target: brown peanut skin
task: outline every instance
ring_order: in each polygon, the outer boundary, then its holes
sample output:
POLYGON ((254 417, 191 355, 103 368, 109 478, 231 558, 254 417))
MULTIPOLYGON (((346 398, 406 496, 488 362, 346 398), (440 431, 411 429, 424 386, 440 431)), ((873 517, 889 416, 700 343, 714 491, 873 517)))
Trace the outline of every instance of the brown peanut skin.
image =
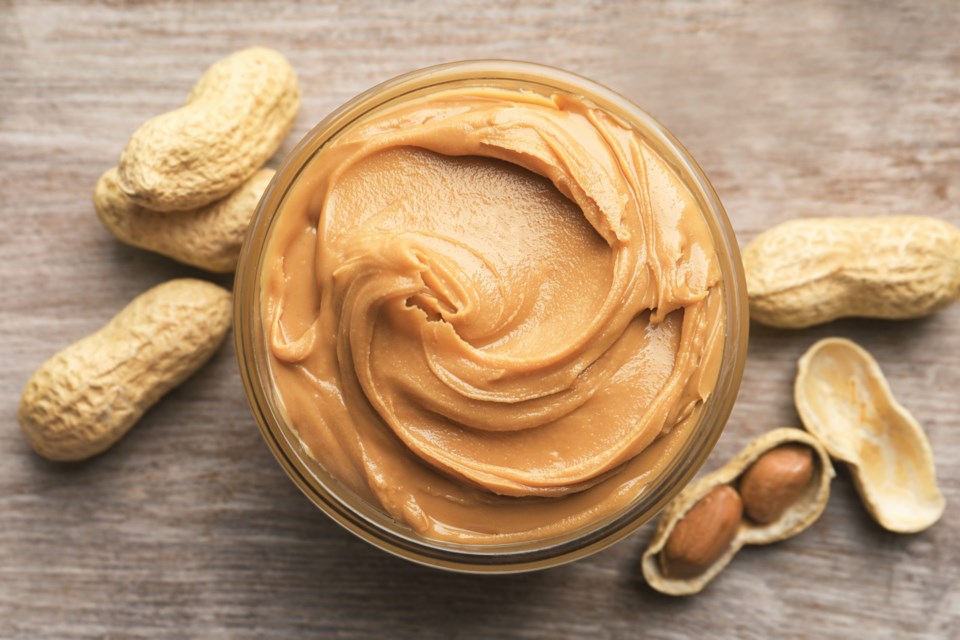
POLYGON ((747 283, 751 320, 782 328, 804 328, 844 317, 865 317, 891 319, 910 319, 932 314, 960 298, 960 229, 942 220, 923 216, 882 216, 878 217, 808 218, 786 222, 763 233, 746 246, 742 254, 747 283))
POLYGON ((783 514, 800 496, 812 480, 814 472, 813 451, 808 447, 801 445, 782 445, 766 453, 753 463, 741 478, 739 488, 745 513, 753 521, 759 524, 768 524, 779 519, 783 514))
POLYGON ((230 292, 211 283, 193 279, 177 279, 157 286, 138 296, 100 330, 61 351, 42 365, 29 380, 22 395, 18 413, 20 425, 29 444, 40 456, 57 461, 73 461, 85 459, 102 452, 117 442, 154 403, 196 371, 212 356, 224 339, 231 323, 232 305, 230 292))
POLYGON ((728 485, 719 485, 697 502, 674 528, 660 556, 661 568, 665 576, 672 578, 686 578, 698 575, 715 563, 729 547, 736 535, 743 513, 743 503, 737 491, 728 485))
POLYGON ((122 153, 118 168, 118 185, 132 202, 154 211, 186 211, 198 208, 225 197, 237 188, 271 157, 293 125, 300 103, 299 82, 290 64, 279 52, 263 47, 254 47, 238 51, 212 65, 195 85, 184 106, 151 119, 134 132, 122 153))
POLYGON ((262 195, 276 171, 262 168, 225 198, 194 210, 169 214, 152 211, 138 205, 129 199, 118 186, 117 169, 113 168, 104 173, 98 181, 94 191, 94 204, 102 225, 122 242, 135 247, 155 252, 183 263, 218 273, 227 273, 235 270, 246 231, 262 195))

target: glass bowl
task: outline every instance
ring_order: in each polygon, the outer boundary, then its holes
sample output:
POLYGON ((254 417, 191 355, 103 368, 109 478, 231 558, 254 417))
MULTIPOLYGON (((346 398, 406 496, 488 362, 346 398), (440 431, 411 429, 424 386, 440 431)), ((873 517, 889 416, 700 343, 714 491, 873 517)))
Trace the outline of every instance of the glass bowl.
POLYGON ((748 318, 745 281, 736 238, 719 199, 698 165, 672 134, 647 113, 613 91, 572 73, 532 63, 482 60, 445 64, 402 75, 364 92, 323 119, 284 160, 258 206, 242 250, 235 283, 235 336, 238 360, 247 399, 266 442, 289 477, 314 504, 354 534, 380 548, 408 560, 443 569, 477 573, 503 573, 534 570, 559 565, 599 551, 620 540, 654 517, 695 475, 712 450, 727 421, 739 389, 747 350, 748 318), (407 97, 464 85, 518 88, 549 93, 566 92, 583 97, 633 126, 674 171, 699 204, 713 237, 720 267, 726 329, 718 379, 687 439, 661 471, 626 508, 571 532, 550 538, 500 544, 469 544, 439 541, 421 535, 345 487, 305 452, 296 433, 287 422, 271 378, 261 317, 261 269, 270 231, 288 191, 308 162, 346 127, 380 109, 407 97))

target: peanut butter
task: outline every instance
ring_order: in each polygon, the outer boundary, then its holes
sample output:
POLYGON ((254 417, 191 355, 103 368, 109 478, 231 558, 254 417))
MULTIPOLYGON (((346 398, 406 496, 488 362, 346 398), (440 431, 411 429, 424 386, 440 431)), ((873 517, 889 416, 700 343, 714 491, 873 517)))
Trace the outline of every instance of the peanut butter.
POLYGON ((711 233, 694 198, 640 134, 603 109, 575 96, 467 86, 409 99, 366 116, 336 136, 308 164, 288 191, 268 240, 262 282, 262 315, 272 377, 284 414, 308 453, 345 486, 428 538, 478 544, 531 540, 567 533, 626 507, 644 491, 683 443, 717 380, 725 326, 719 266, 711 233))

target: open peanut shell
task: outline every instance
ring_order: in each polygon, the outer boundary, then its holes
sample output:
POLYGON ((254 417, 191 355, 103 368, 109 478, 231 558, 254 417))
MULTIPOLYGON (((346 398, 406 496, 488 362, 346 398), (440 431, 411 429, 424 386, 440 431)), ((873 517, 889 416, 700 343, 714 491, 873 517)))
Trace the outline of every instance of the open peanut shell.
POLYGON ((779 428, 761 436, 749 444, 723 467, 694 482, 682 491, 664 510, 652 540, 643 555, 641 565, 644 578, 656 590, 669 595, 691 595, 699 592, 724 569, 743 546, 769 544, 795 536, 815 522, 823 511, 829 499, 830 483, 835 474, 828 453, 820 443, 808 433, 796 428, 779 428), (690 578, 671 578, 663 572, 659 556, 676 526, 699 501, 719 485, 737 486, 739 479, 754 462, 770 450, 786 444, 799 444, 808 446, 813 450, 814 469, 811 481, 799 496, 778 519, 767 524, 757 524, 745 516, 741 520, 734 539, 722 556, 700 574, 690 578))
POLYGON ((932 450, 924 431, 910 413, 896 401, 877 363, 869 353, 850 340, 830 337, 816 343, 801 357, 795 385, 795 402, 802 421, 808 431, 821 441, 832 456, 848 465, 864 506, 880 525, 891 531, 902 533, 918 532, 934 524, 941 517, 946 501, 937 486, 932 450))

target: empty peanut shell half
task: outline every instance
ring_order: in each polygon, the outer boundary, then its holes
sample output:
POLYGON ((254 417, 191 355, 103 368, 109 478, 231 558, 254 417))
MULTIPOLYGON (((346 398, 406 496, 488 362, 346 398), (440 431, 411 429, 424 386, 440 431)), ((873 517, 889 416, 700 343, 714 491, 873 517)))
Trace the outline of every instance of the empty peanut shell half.
POLYGON ((699 592, 721 572, 742 546, 768 544, 796 536, 817 520, 827 504, 830 485, 834 472, 828 453, 816 439, 800 429, 780 428, 767 433, 753 441, 723 467, 691 484, 667 506, 641 562, 643 576, 654 589, 668 595, 691 595, 699 592), (754 520, 752 514, 768 521, 762 523, 754 520))
POLYGON ((870 354, 850 340, 830 338, 817 342, 801 357, 795 385, 795 401, 800 416, 807 430, 819 439, 833 457, 848 464, 865 507, 881 526, 891 531, 902 533, 918 532, 931 526, 942 516, 946 501, 937 486, 933 456, 929 442, 922 428, 906 409, 896 401, 878 364, 870 354))

